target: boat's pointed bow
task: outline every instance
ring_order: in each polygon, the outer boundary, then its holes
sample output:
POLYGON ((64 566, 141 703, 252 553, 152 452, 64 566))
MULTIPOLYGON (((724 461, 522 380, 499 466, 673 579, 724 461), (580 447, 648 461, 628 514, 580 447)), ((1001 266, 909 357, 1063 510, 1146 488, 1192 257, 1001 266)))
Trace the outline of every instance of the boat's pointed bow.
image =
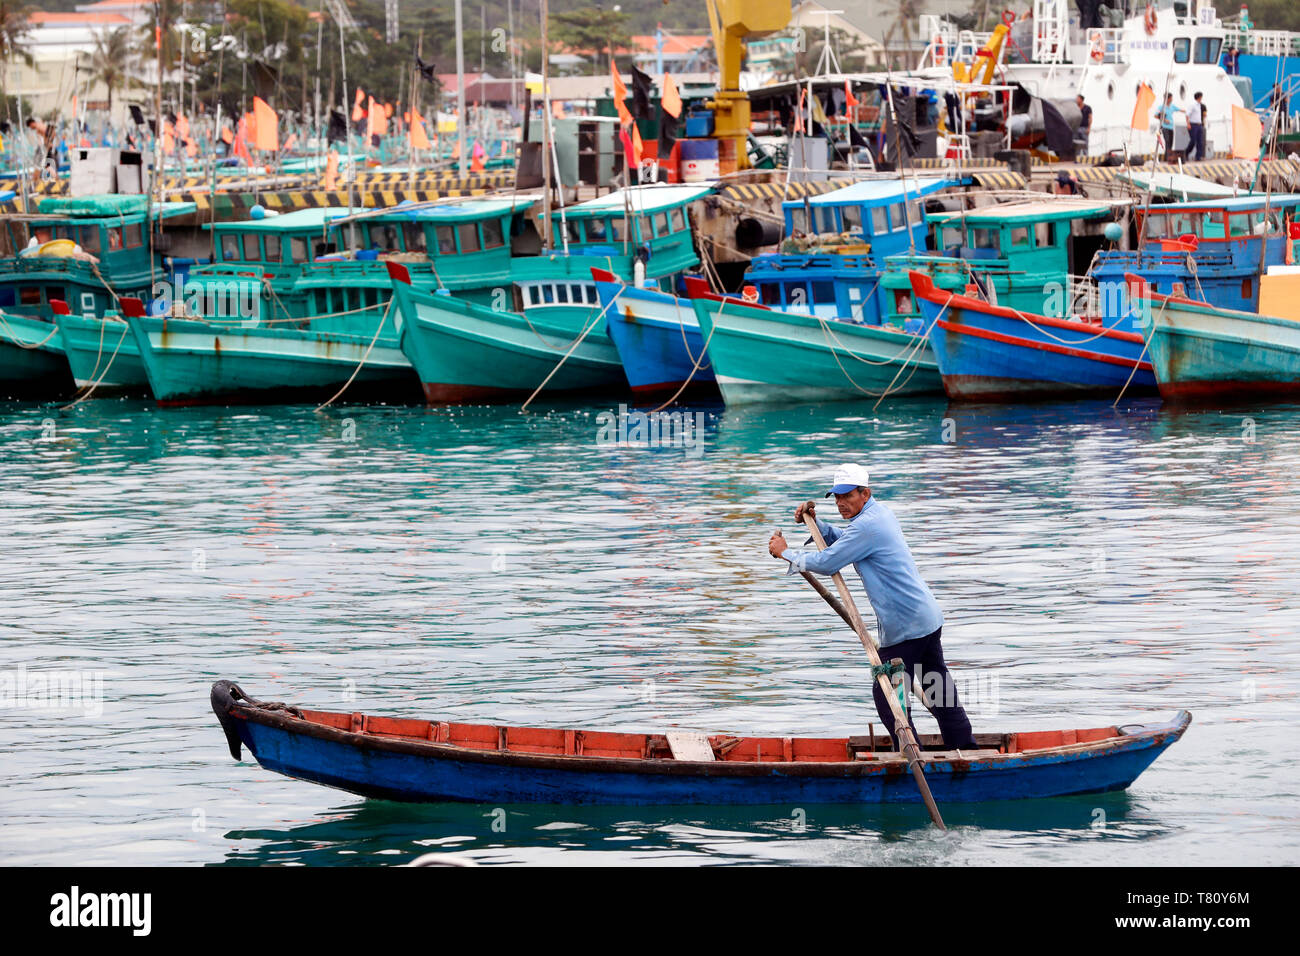
POLYGON ((212 709, 223 729, 232 757, 238 761, 242 760, 241 740, 235 720, 229 712, 237 701, 256 702, 242 691, 237 683, 227 680, 220 680, 213 684, 210 697, 212 709))
POLYGON ((909 270, 908 275, 913 291, 918 295, 929 299, 937 293, 932 279, 930 275, 926 273, 913 270, 909 270))

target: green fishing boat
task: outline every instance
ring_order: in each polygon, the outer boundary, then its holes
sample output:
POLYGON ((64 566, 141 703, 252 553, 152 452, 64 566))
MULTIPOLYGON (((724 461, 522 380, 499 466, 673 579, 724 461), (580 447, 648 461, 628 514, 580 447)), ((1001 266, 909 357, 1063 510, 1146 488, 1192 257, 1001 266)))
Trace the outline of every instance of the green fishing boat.
POLYGON ((672 289, 684 273, 698 264, 687 206, 711 190, 709 185, 649 185, 625 189, 551 213, 556 248, 552 253, 511 259, 511 300, 486 304, 467 303, 416 285, 396 290, 401 348, 416 369, 428 401, 435 403, 511 401, 531 393, 545 382, 548 392, 599 389, 626 391, 627 382, 619 355, 608 333, 591 270, 595 266, 629 282, 651 280, 672 289))
POLYGON ((46 397, 66 394, 72 390, 73 384, 65 354, 58 337, 58 328, 51 320, 0 309, 0 397, 11 398, 46 397))
POLYGON ((791 402, 882 398, 886 396, 942 392, 943 388, 935 362, 924 335, 887 324, 878 325, 824 319, 818 316, 779 311, 758 303, 696 291, 692 303, 720 391, 728 405, 770 402, 791 402))
POLYGON ((8 355, 0 369, 0 388, 11 381, 22 392, 44 382, 40 389, 58 393, 96 378, 102 370, 105 346, 121 345, 113 361, 112 384, 145 385, 133 340, 119 335, 126 328, 120 321, 105 329, 101 317, 119 310, 121 298, 149 299, 158 282, 170 279, 161 255, 150 247, 150 230, 159 222, 192 213, 196 207, 193 202, 149 204, 147 197, 134 195, 42 198, 35 214, 11 214, 0 222, 0 305, 9 319, 0 326, 0 348, 8 355))
POLYGON ((487 302, 504 302, 509 293, 511 243, 533 201, 531 197, 395 207, 351 216, 338 209, 312 209, 244 222, 213 225, 215 262, 190 274, 184 296, 160 315, 130 319, 155 398, 166 405, 328 396, 347 386, 350 398, 377 397, 401 401, 418 395, 411 365, 398 346, 387 264, 400 264, 417 284, 487 302))

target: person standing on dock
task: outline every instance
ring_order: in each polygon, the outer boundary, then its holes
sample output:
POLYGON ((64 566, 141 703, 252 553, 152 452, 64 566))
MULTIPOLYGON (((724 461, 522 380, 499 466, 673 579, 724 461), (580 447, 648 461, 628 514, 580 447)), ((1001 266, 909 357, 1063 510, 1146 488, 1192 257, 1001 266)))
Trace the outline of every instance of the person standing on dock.
POLYGON ((1171 161, 1173 151, 1174 135, 1173 117, 1175 112, 1185 112, 1180 108, 1173 105, 1173 93, 1166 93, 1164 104, 1158 110, 1157 115, 1159 119, 1165 147, 1165 161, 1171 161))
POLYGON ((1189 143, 1188 148, 1189 158, 1197 161, 1204 160, 1206 153, 1206 117, 1207 109, 1203 101, 1203 94, 1199 91, 1194 94, 1194 106, 1188 114, 1188 123, 1189 143))
MULTIPOLYGON (((946 665, 941 644, 943 612, 920 574, 894 513, 871 495, 868 470, 857 464, 846 464, 836 469, 833 486, 825 497, 834 497, 838 511, 849 524, 842 531, 817 518, 811 502, 797 506, 794 519, 801 524, 806 512, 813 517, 828 546, 824 551, 792 550, 779 530, 769 540, 769 553, 790 563, 790 573, 802 571, 831 576, 851 564, 857 571, 877 619, 882 661, 901 657, 908 678, 917 670, 931 710, 939 726, 945 746, 950 749, 977 749, 968 717, 958 701, 956 687, 946 665)), ((893 713, 877 681, 873 680, 873 696, 880 718, 897 744, 893 713)))

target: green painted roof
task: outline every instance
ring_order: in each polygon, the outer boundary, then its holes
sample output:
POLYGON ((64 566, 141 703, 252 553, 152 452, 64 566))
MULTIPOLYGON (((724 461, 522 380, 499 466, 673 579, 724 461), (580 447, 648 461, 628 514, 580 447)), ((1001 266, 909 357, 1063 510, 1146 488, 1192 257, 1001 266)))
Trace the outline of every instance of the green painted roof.
POLYGON ((317 229, 323 228, 332 220, 347 214, 346 210, 335 207, 324 207, 298 210, 258 220, 252 219, 234 222, 215 223, 206 227, 219 231, 265 231, 269 232, 317 229))
MULTIPOLYGON (((567 216, 585 218, 607 216, 613 213, 622 214, 627 207, 635 215, 654 212, 686 204, 707 194, 713 190, 713 184, 659 184, 630 187, 581 203, 566 207, 563 212, 567 216)), ((552 217, 558 217, 561 211, 553 206, 552 217)))
POLYGON ((344 217, 330 225, 337 227, 350 220, 363 224, 369 222, 430 222, 449 223, 497 218, 512 212, 525 212, 537 202, 539 197, 532 195, 524 195, 514 198, 470 199, 454 202, 445 202, 434 205, 410 204, 409 209, 400 205, 380 211, 368 210, 344 217))
POLYGON ((1045 194, 1042 200, 1037 199, 999 204, 968 211, 932 213, 927 216, 927 221, 933 223, 946 223, 955 220, 963 220, 968 224, 976 226, 988 226, 1006 224, 1019 224, 1046 221, 1101 218, 1112 215, 1118 206, 1128 205, 1127 201, 1119 202, 1106 202, 1086 200, 1070 197, 1045 194))

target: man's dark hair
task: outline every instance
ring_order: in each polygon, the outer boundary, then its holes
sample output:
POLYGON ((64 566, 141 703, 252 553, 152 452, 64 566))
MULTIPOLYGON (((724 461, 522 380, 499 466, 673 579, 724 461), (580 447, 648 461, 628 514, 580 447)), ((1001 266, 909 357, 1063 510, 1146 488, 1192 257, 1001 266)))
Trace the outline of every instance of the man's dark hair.
POLYGON ((1202 98, 1203 93, 1199 91, 1194 94, 1194 99, 1199 100, 1202 98))

